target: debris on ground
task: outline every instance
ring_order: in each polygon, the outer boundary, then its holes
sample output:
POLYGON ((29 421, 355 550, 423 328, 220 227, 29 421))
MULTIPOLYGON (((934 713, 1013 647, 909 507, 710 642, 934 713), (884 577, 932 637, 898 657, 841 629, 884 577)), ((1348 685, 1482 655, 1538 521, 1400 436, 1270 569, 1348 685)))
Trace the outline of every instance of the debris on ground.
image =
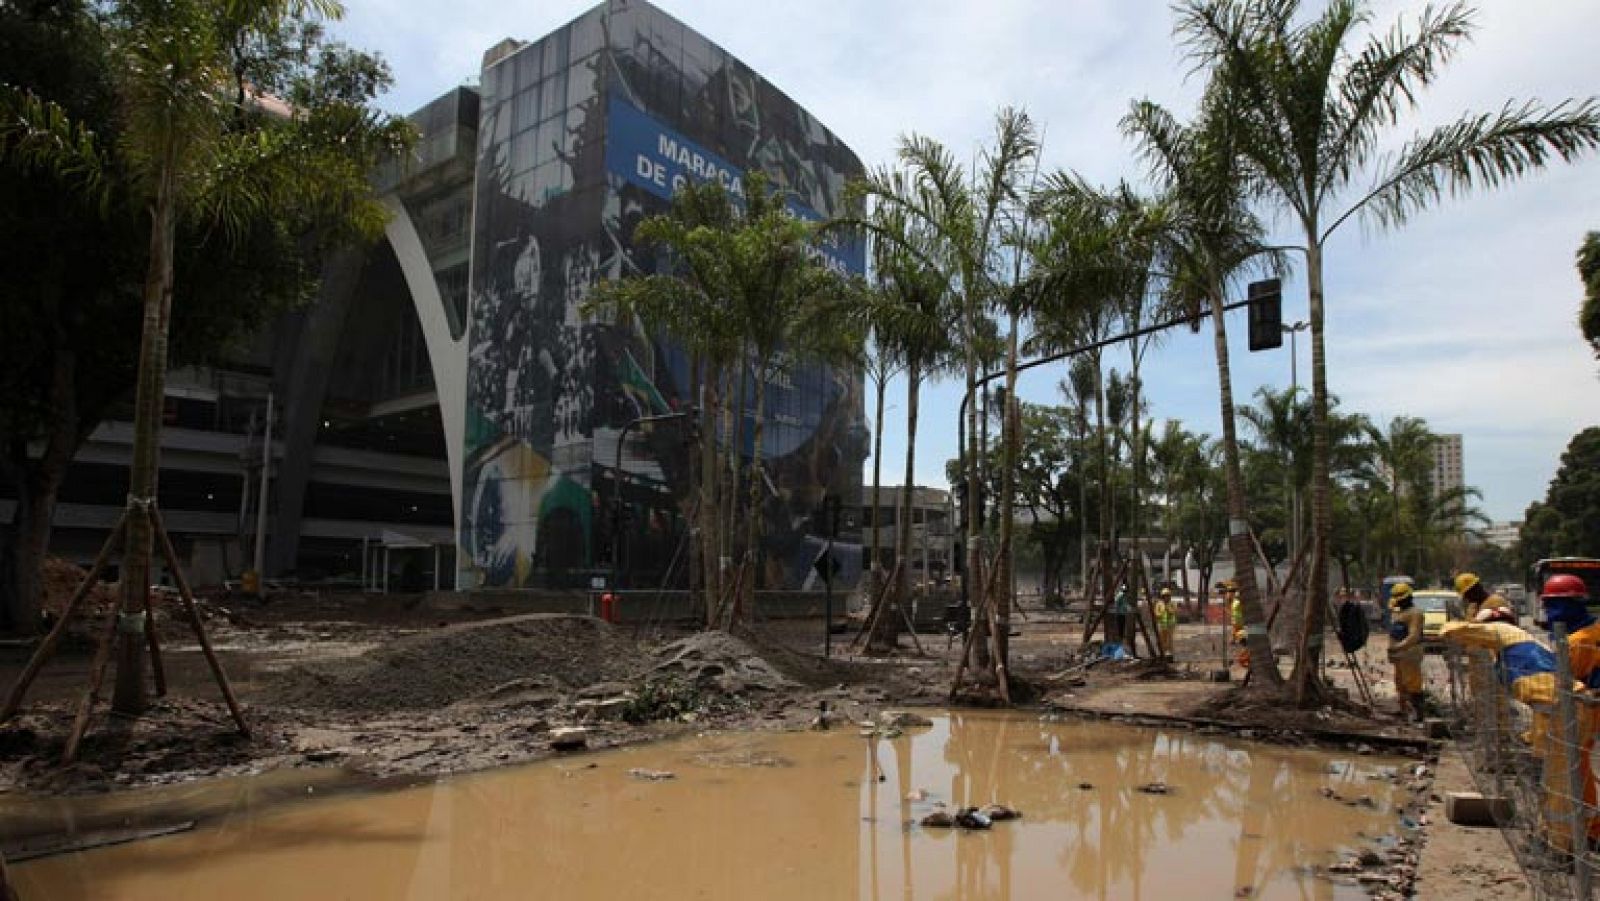
POLYGON ((971 830, 986 830, 991 828, 991 819, 974 807, 967 807, 960 810, 955 816, 955 825, 959 828, 971 830))
POLYGON ((796 687, 796 683, 784 675, 746 641, 725 632, 708 631, 694 634, 664 646, 656 655, 657 663, 649 670, 652 676, 659 674, 679 675, 698 685, 712 687, 725 694, 741 694, 752 691, 778 692, 796 687))
POLYGON ((629 774, 632 778, 643 781, 662 781, 671 780, 676 778, 676 774, 670 771, 658 770, 654 770, 643 768, 633 768, 629 770, 629 774))
POLYGON ((1021 811, 999 804, 991 804, 982 808, 980 813, 991 821, 996 822, 1018 819, 1022 817, 1021 811))
POLYGON ((1137 791, 1145 794, 1158 795, 1166 795, 1171 793, 1171 789, 1166 783, 1159 781, 1143 784, 1137 787, 1137 791))
POLYGON ((505 691, 510 682, 536 674, 568 688, 633 677, 638 671, 639 654, 633 643, 598 618, 535 614, 455 625, 398 639, 352 659, 319 661, 291 667, 269 689, 269 698, 279 705, 364 712, 438 708, 481 695, 505 691))

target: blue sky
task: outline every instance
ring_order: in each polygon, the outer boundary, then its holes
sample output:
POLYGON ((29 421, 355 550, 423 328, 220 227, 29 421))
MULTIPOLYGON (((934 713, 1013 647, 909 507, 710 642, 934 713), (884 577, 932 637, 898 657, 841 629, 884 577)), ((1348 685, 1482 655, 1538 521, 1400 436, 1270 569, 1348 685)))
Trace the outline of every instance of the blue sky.
MULTIPOLYGON (((1436 431, 1463 433, 1466 480, 1482 489, 1484 509, 1495 519, 1520 518, 1528 502, 1540 498, 1572 433, 1600 422, 1600 378, 1574 323, 1581 293, 1572 258, 1585 230, 1600 229, 1600 161, 1590 158, 1488 193, 1448 200, 1399 231, 1372 231, 1350 223, 1327 249, 1329 380, 1345 407, 1383 421, 1397 414, 1424 416, 1436 431)), ((1115 127, 1131 99, 1148 97, 1185 114, 1199 90, 1171 37, 1168 6, 1154 0, 871 0, 661 0, 660 5, 764 74, 836 131, 870 166, 890 159, 901 132, 924 132, 968 156, 985 137, 998 106, 1021 105, 1043 124, 1046 168, 1071 168, 1098 182, 1143 174, 1115 127)), ((1393 139, 1473 111, 1490 111, 1512 98, 1552 100, 1600 93, 1600 57, 1593 52, 1593 6, 1568 0, 1487 0, 1479 12, 1477 34, 1393 139)), ((395 111, 411 111, 454 85, 475 82, 482 51, 503 37, 536 38, 592 6, 589 2, 351 0, 346 19, 333 30, 343 40, 384 54, 396 71, 397 89, 383 101, 395 111)), ((1145 371, 1152 413, 1213 434, 1218 430, 1215 369, 1209 332, 1195 337, 1180 329, 1148 356, 1145 371)), ((919 483, 943 485, 944 461, 954 455, 960 387, 949 381, 925 390, 917 469, 919 483)), ((1233 329, 1235 388, 1241 402, 1262 385, 1288 385, 1288 349, 1249 355, 1240 318, 1233 329)), ((884 453, 886 472, 901 472, 905 445, 903 388, 890 392, 884 453)), ((1032 402, 1056 402, 1060 367, 1041 367, 1022 381, 1021 395, 1032 402)), ((1400 15, 1415 19, 1422 3, 1374 2, 1375 22, 1385 29, 1400 15)), ((1305 318, 1305 285, 1296 273, 1285 285, 1285 318, 1305 318)), ((1302 384, 1309 378, 1309 342, 1300 341, 1302 384)))

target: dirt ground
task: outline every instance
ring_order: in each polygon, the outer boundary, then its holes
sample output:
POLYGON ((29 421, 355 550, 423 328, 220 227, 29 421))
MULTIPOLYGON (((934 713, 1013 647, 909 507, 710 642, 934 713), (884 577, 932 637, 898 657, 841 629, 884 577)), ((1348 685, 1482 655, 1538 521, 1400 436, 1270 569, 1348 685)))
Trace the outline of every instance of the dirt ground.
MULTIPOLYGON (((833 635, 834 658, 823 661, 820 621, 761 622, 737 637, 660 624, 614 627, 587 617, 517 614, 513 609, 435 611, 403 598, 354 595, 206 604, 206 625, 246 710, 253 737, 247 741, 234 730, 198 648, 178 621, 159 623, 170 692, 135 722, 112 718, 99 705, 77 764, 63 768, 58 762, 77 698, 87 684, 93 622, 64 646, 31 691, 22 715, 0 728, 0 792, 82 793, 289 769, 335 768, 356 778, 428 777, 541 759, 572 745, 600 748, 709 729, 803 729, 822 716, 841 725, 869 719, 891 707, 946 704, 961 648, 941 634, 902 638, 899 655, 871 659, 852 646, 853 631, 833 635)), ((1046 713, 1166 724, 1280 743, 1328 743, 1412 754, 1428 772, 1411 780, 1420 813, 1432 793, 1434 747, 1396 715, 1379 635, 1363 655, 1379 711, 1358 713, 1348 703, 1295 712, 1238 687, 1245 671, 1233 666, 1230 682, 1210 681, 1224 653, 1215 627, 1182 626, 1173 664, 1144 660, 1101 662, 1082 648, 1082 624, 1031 610, 1011 641, 1012 673, 1021 701, 1046 713)), ((1408 895, 1427 829, 1368 884, 1376 898, 1408 895)), ((10 686, 28 658, 26 647, 0 647, 0 683, 10 686)), ((1355 700, 1353 673, 1340 662, 1327 671, 1331 684, 1355 700)), ((1479 878, 1443 865, 1431 886, 1479 878)))

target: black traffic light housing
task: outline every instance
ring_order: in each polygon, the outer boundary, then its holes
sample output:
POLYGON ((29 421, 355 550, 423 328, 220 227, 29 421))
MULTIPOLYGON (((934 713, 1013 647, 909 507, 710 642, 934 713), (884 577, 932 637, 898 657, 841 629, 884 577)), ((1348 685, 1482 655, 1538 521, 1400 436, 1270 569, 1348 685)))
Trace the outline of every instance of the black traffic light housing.
POLYGON ((1275 278, 1248 284, 1249 350, 1253 352, 1281 347, 1283 342, 1281 280, 1275 278))

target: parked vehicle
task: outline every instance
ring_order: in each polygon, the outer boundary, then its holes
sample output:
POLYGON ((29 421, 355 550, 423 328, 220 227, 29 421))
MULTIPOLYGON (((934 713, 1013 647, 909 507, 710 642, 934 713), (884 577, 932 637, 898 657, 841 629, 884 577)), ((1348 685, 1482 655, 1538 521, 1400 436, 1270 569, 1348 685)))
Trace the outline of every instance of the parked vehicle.
POLYGON ((1432 653, 1442 649, 1442 627, 1446 622, 1464 620, 1464 613, 1458 595, 1449 590, 1425 590, 1413 592, 1413 601, 1424 617, 1423 639, 1425 648, 1432 653))

